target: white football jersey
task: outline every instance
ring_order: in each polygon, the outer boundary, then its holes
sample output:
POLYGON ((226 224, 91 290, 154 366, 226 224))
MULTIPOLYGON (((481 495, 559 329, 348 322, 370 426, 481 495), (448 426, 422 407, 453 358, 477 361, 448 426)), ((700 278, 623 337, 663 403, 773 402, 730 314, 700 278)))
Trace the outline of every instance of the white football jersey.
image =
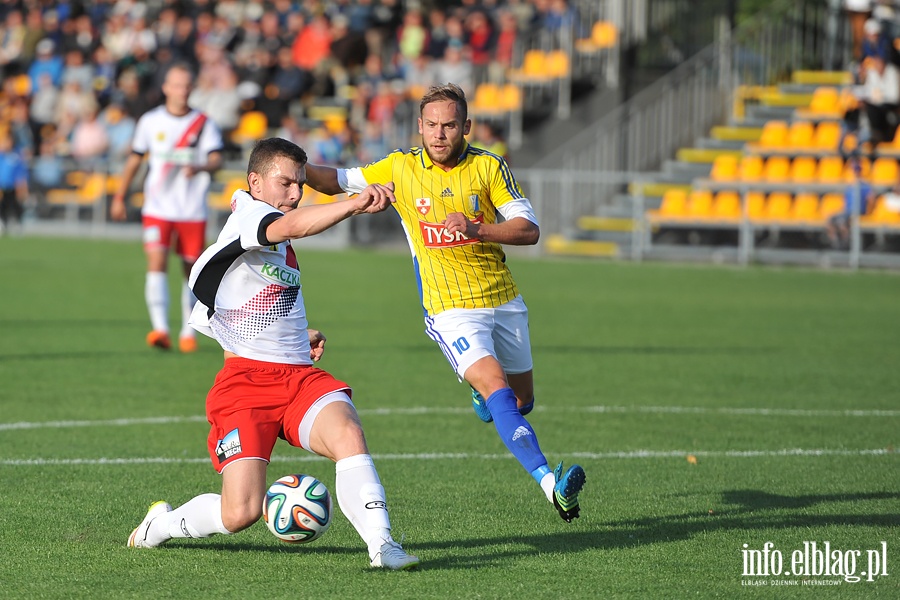
POLYGON ((232 197, 232 212, 216 242, 204 251, 191 270, 189 284, 198 299, 189 322, 194 329, 217 340, 223 349, 253 360, 286 364, 312 364, 305 309, 301 289, 298 263, 290 240, 272 245, 265 238, 266 227, 284 214, 263 201, 253 199, 247 191, 237 190, 232 197))
POLYGON ((206 172, 201 172, 188 179, 182 172, 183 166, 207 164, 209 153, 223 150, 222 135, 217 125, 202 113, 194 110, 183 116, 174 116, 162 105, 145 113, 138 121, 132 143, 132 151, 142 155, 148 154, 148 170, 144 185, 143 215, 170 221, 202 221, 206 219, 206 202, 212 176, 206 172))

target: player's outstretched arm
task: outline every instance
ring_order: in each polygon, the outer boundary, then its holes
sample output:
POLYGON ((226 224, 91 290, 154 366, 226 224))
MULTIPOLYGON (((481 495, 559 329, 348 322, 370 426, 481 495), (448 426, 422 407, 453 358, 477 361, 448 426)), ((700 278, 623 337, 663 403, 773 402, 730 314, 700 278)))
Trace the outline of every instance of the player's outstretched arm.
POLYGON ((337 170, 336 168, 306 163, 306 169, 307 179, 306 184, 311 188, 321 193, 328 195, 336 195, 345 192, 340 186, 338 181, 337 170))
POLYGON ((516 217, 504 222, 491 224, 483 223, 475 223, 467 219, 464 213, 450 213, 443 223, 449 233, 461 233, 470 239, 476 239, 487 242, 491 242, 509 245, 535 245, 539 239, 540 231, 538 225, 523 217, 516 217))
POLYGON ((302 206, 288 212, 282 217, 270 224, 266 230, 267 241, 277 243, 291 239, 298 239, 315 235, 324 231, 349 217, 365 213, 372 214, 383 211, 395 201, 393 182, 384 185, 378 184, 369 185, 359 194, 342 201, 319 205, 302 206))

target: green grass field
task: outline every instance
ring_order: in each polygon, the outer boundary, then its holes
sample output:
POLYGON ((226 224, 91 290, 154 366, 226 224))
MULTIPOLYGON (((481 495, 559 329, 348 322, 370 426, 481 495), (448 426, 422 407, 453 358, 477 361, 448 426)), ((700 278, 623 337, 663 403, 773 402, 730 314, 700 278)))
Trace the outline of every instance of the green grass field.
MULTIPOLYGON (((322 366, 350 383, 387 493, 395 535, 424 562, 420 572, 372 572, 357 534, 338 510, 327 536, 307 546, 287 546, 270 535, 262 522, 236 536, 174 541, 156 550, 128 550, 124 543, 152 500, 165 499, 176 505, 221 485, 207 458, 203 399, 223 359, 216 343, 204 338, 197 354, 162 353, 143 346, 148 324, 143 299, 143 256, 138 243, 3 237, 0 247, 0 598, 565 598, 900 597, 900 323, 900 277, 895 273, 857 273, 509 259, 530 309, 538 407, 530 418, 549 461, 581 462, 588 474, 580 519, 566 525, 542 497, 537 486, 507 453, 492 429, 471 413, 467 386, 458 384, 437 347, 425 336, 408 255, 380 252, 298 251, 310 321, 330 339, 322 366), (870 560, 887 558, 872 581, 849 582, 841 576, 785 575, 806 541, 841 551, 836 570, 866 572, 870 560), (745 550, 760 550, 771 541, 768 565, 783 556, 781 576, 744 577, 745 550)), ((333 465, 278 442, 269 478, 306 471, 334 487, 333 465)))

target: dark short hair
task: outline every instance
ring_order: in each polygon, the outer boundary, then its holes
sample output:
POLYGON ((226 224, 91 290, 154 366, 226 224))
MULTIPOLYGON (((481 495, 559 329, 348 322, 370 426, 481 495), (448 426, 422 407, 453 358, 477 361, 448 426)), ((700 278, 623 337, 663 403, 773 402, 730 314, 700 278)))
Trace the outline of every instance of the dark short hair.
POLYGON ((420 105, 420 115, 422 114, 426 105, 438 101, 454 101, 456 105, 464 123, 467 119, 467 102, 465 94, 461 87, 451 82, 446 84, 431 86, 422 98, 420 105))
POLYGON ((298 145, 286 139, 274 137, 259 140, 255 145, 249 157, 247 175, 254 172, 264 176, 268 174, 274 161, 280 157, 285 157, 302 166, 306 164, 308 159, 306 152, 298 145))
POLYGON ((179 60, 174 62, 166 68, 165 72, 164 81, 166 77, 167 79, 169 73, 173 71, 179 70, 188 73, 192 81, 195 79, 196 75, 195 71, 193 67, 189 62, 183 60, 179 60))

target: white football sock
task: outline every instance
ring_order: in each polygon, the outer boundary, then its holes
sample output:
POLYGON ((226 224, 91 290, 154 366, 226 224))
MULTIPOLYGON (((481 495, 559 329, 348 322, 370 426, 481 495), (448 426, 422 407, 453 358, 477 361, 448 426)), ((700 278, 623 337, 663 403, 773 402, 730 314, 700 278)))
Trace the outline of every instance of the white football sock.
POLYGON ((182 285, 181 301, 182 315, 182 326, 180 334, 182 338, 188 337, 192 338, 196 336, 193 328, 188 325, 188 322, 197 299, 186 281, 182 285))
POLYGON ((340 509, 353 525, 368 547, 370 557, 374 557, 385 541, 391 539, 390 532, 391 527, 385 500, 385 494, 371 456, 367 454, 362 454, 336 461, 336 495, 340 509))
POLYGON ((169 332, 168 319, 168 288, 167 273, 152 271, 146 274, 145 287, 145 300, 149 312, 152 328, 155 331, 169 332))
POLYGON ((552 505, 553 502, 553 493, 555 486, 556 482, 554 474, 551 472, 543 476, 540 482, 540 485, 546 496, 548 500, 552 505))
POLYGON ((162 514, 154 519, 148 531, 147 538, 151 543, 158 544, 172 538, 205 538, 215 534, 230 534, 223 524, 221 513, 221 498, 219 494, 208 493, 197 496, 170 512, 162 514))

